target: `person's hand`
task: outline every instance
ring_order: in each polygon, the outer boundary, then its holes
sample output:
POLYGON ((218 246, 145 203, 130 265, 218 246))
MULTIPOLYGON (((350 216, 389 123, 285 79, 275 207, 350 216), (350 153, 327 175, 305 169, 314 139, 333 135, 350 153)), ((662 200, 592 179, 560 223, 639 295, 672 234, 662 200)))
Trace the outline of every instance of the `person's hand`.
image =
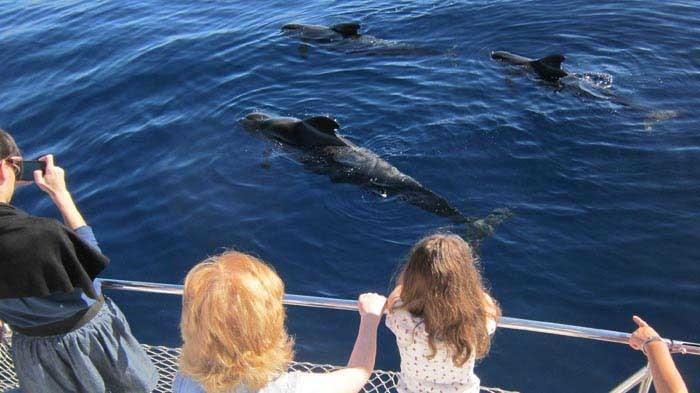
POLYGON ((642 346, 647 339, 654 337, 660 337, 658 333, 643 320, 637 316, 633 316, 633 320, 638 326, 637 330, 635 330, 630 338, 628 343, 633 349, 638 350, 643 350, 642 346))
POLYGON ((388 297, 387 302, 385 308, 387 312, 391 310, 394 306, 396 302, 400 300, 403 287, 403 285, 402 284, 398 284, 388 297))
POLYGON ((378 324, 382 316, 387 298, 376 293, 365 293, 360 295, 358 301, 358 307, 361 318, 374 321, 378 324))
POLYGON ((46 169, 44 174, 40 169, 33 172, 34 180, 38 187, 54 199, 57 197, 68 193, 65 181, 65 173, 63 168, 54 165, 54 156, 50 154, 39 158, 39 161, 44 161, 46 164, 46 169))
POLYGON ((54 156, 50 154, 38 159, 46 163, 46 168, 44 173, 40 170, 33 171, 34 180, 38 187, 49 195, 63 215, 65 224, 69 227, 74 230, 83 226, 87 225, 84 219, 78 210, 67 188, 65 180, 65 173, 63 168, 54 165, 54 156))

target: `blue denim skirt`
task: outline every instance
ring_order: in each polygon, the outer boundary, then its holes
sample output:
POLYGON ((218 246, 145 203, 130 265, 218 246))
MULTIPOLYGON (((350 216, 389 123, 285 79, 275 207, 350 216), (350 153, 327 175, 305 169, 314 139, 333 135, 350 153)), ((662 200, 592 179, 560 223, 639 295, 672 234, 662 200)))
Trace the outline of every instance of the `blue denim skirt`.
POLYGON ((133 336, 122 311, 107 297, 101 309, 86 325, 66 334, 43 337, 26 336, 16 332, 12 337, 12 346, 14 365, 20 384, 20 389, 22 393, 91 392, 151 392, 156 386, 158 379, 158 372, 146 353, 133 336))

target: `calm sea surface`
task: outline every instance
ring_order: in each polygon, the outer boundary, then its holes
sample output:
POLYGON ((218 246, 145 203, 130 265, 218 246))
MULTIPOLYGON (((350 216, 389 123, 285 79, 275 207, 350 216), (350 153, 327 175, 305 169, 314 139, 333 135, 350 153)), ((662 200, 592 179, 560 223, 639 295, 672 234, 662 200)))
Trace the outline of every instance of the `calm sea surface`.
MULTIPOLYGON (((251 252, 274 264, 292 293, 350 298, 365 290, 383 292, 414 241, 436 229, 464 230, 451 222, 396 199, 310 172, 297 162, 293 153, 242 129, 236 120, 253 109, 297 118, 326 113, 340 121, 342 135, 373 151, 448 200, 467 215, 480 216, 503 206, 515 212, 480 249, 485 274, 506 315, 625 331, 632 331, 631 315, 637 312, 666 336, 700 342, 700 136, 696 112, 700 107, 700 4, 693 2, 626 1, 612 6, 589 1, 481 1, 471 2, 315 1, 155 1, 116 1, 4 2, 0 10, 0 126, 12 132, 29 158, 51 152, 68 172, 71 189, 112 262, 106 277, 181 284, 187 270, 202 258, 230 247, 251 252), (532 57, 563 52, 568 70, 612 75, 612 86, 556 89, 513 67, 491 61, 490 50, 506 50, 532 57), (365 33, 420 49, 406 53, 300 42, 279 32, 285 22, 328 24, 359 20, 365 33), (672 119, 655 122, 645 118, 657 111, 675 111, 672 119), (625 97, 633 106, 620 105, 606 95, 625 97)), ((527 391, 605 392, 644 364, 642 355, 624 346, 502 330, 496 335, 491 355, 477 367, 484 385, 527 391)), ((289 309, 289 320, 300 360, 344 364, 350 352, 358 317, 351 312, 289 309)), ((114 293, 142 342, 178 345, 179 297, 114 293)), ((58 216, 53 205, 35 187, 21 189, 14 202, 35 214, 58 216)), ((391 335, 383 328, 377 367, 396 369, 400 360, 391 335)), ((692 390, 700 390, 700 358, 677 357, 692 390)))

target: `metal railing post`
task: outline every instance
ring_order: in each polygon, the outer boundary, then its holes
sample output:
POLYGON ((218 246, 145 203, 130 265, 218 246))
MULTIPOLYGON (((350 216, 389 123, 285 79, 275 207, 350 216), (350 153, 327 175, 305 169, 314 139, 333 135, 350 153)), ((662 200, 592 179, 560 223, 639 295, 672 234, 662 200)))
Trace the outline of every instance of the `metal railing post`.
POLYGON ((645 377, 641 382, 639 386, 638 393, 647 393, 649 392, 652 385, 653 380, 653 376, 651 371, 651 367, 648 363, 647 366, 647 373, 645 377))
POLYGON ((638 385, 647 377, 649 367, 645 366, 636 372, 631 376, 622 382, 610 391, 610 393, 626 393, 631 391, 634 387, 638 385))

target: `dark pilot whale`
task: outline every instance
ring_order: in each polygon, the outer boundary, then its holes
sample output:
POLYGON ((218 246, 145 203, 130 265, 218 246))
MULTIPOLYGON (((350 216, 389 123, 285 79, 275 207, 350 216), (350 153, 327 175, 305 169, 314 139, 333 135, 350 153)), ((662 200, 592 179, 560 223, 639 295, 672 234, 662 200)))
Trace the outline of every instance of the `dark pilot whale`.
MULTIPOLYGON (((361 24, 357 22, 346 22, 328 26, 294 23, 284 24, 281 29, 284 34, 298 37, 303 45, 310 44, 316 44, 351 53, 371 55, 394 55, 398 56, 405 55, 438 55, 446 52, 430 47, 424 47, 403 42, 378 38, 374 36, 360 33, 361 24)), ((307 47, 303 46, 299 49, 305 54, 307 47)))
POLYGON ((522 66, 533 71, 535 73, 543 80, 554 82, 569 75, 566 71, 562 70, 561 65, 565 59, 565 55, 557 54, 549 55, 540 59, 533 59, 511 53, 504 51, 493 51, 490 58, 510 64, 522 66))
POLYGON ((568 86, 574 88, 577 94, 593 97, 610 101, 628 108, 645 113, 644 124, 645 131, 651 131, 655 123, 677 117, 679 113, 674 110, 654 110, 636 104, 628 98, 612 94, 606 90, 597 87, 595 80, 600 77, 608 80, 604 87, 606 88, 611 85, 612 75, 597 73, 580 73, 568 72, 561 68, 566 58, 561 54, 553 54, 537 59, 530 58, 504 51, 493 51, 490 58, 509 64, 523 67, 533 72, 541 79, 560 87, 568 86))
POLYGON ((477 241, 486 236, 490 235, 498 224, 511 214, 507 209, 497 209, 484 218, 466 217, 443 197, 425 187, 413 178, 405 174, 370 150, 358 146, 335 132, 341 127, 334 119, 323 116, 311 117, 303 120, 291 117, 274 117, 261 113, 251 113, 239 121, 248 130, 260 131, 265 136, 304 153, 299 160, 313 172, 328 175, 333 181, 357 184, 379 192, 383 195, 394 195, 422 209, 451 220, 456 223, 467 225, 467 239, 473 241, 477 241))
POLYGON ((282 31, 286 33, 297 33, 300 39, 308 41, 314 41, 323 43, 327 43, 347 39, 354 40, 358 40, 363 37, 372 39, 373 37, 359 34, 360 24, 356 22, 347 22, 328 26, 290 23, 282 26, 282 31))

